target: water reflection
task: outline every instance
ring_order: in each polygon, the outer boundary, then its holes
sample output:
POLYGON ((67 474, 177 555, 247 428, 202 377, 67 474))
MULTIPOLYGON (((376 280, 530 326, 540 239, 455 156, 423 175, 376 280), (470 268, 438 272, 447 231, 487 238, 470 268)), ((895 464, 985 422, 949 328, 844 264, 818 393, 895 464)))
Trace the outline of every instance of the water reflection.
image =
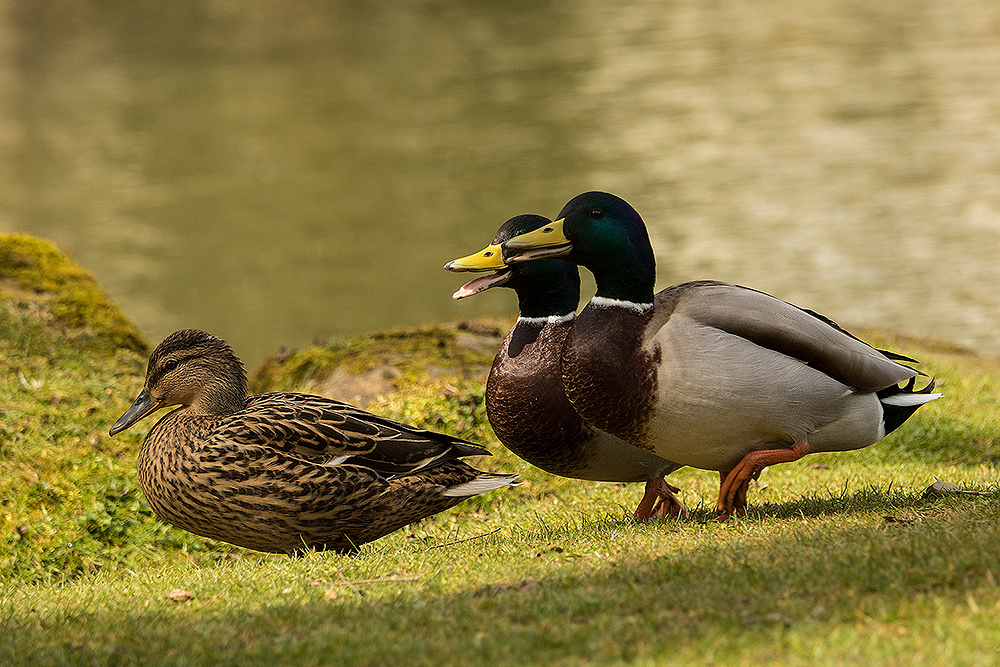
POLYGON ((503 220, 521 211, 553 215, 570 196, 592 187, 614 191, 632 202, 647 219, 658 256, 660 285, 707 276, 751 285, 841 320, 939 336, 999 353, 1000 271, 1000 150, 996 119, 1000 102, 1000 6, 981 0, 936 5, 766 2, 596 2, 504 3, 232 2, 226 1, 37 3, 20 0, 0 16, 0 228, 52 237, 92 271, 154 341, 177 327, 199 326, 230 339, 251 364, 282 345, 302 345, 317 337, 491 313, 508 314, 515 305, 509 294, 488 294, 456 304, 447 298, 460 281, 439 269, 444 261, 482 246, 503 220))

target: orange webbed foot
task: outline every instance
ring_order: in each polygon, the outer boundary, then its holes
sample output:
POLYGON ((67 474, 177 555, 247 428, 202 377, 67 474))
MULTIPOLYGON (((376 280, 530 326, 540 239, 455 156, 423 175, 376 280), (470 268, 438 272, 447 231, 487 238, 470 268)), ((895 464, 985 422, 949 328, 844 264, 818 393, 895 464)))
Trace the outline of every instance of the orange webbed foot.
POLYGON ((689 518, 689 512, 681 500, 675 495, 681 489, 666 482, 663 478, 652 480, 646 483, 645 492, 643 497, 634 513, 634 520, 644 522, 654 518, 662 519, 667 516, 689 518))
POLYGON ((717 507, 720 513, 716 520, 721 521, 734 514, 742 516, 746 514, 748 486, 751 480, 756 480, 764 468, 770 465, 798 460, 809 452, 808 441, 802 441, 789 448, 753 451, 746 455, 732 471, 720 471, 720 489, 717 507))

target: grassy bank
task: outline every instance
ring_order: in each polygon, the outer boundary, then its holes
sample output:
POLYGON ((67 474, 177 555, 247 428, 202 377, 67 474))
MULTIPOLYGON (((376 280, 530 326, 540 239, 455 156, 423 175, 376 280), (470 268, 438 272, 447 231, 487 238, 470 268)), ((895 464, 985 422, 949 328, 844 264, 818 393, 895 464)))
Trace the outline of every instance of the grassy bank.
POLYGON ((1000 540, 998 468, 1000 361, 944 345, 861 330, 866 341, 918 358, 945 394, 878 445, 859 452, 816 456, 767 470, 751 493, 749 517, 721 525, 712 522, 717 475, 685 469, 671 477, 692 511, 692 520, 636 525, 627 518, 642 492, 639 486, 577 482, 540 473, 504 450, 491 435, 482 404, 482 381, 506 323, 486 322, 379 334, 279 355, 255 372, 255 388, 320 391, 365 404, 375 412, 479 440, 496 454, 477 466, 523 474, 524 485, 481 497, 366 546, 357 557, 313 553, 297 559, 248 552, 166 527, 153 516, 136 486, 135 457, 148 424, 111 439, 106 429, 139 392, 148 346, 87 275, 51 248, 22 237, 0 240, 0 664, 455 664, 843 664, 877 660, 886 664, 989 665, 1000 659, 1000 540), (940 496, 923 493, 936 477, 983 493, 940 496), (62 275, 63 285, 40 284, 43 275, 62 275))

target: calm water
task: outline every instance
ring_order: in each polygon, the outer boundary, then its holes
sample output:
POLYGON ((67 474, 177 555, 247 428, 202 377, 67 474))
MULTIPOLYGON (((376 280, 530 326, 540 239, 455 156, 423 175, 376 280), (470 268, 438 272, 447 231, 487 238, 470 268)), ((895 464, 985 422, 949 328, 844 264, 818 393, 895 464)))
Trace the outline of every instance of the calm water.
POLYGON ((229 339, 251 366, 280 347, 304 345, 317 338, 487 314, 512 314, 513 294, 493 292, 455 304, 449 296, 463 280, 440 269, 446 260, 482 248, 502 221, 521 212, 555 215, 567 199, 587 189, 606 189, 627 198, 645 217, 657 252, 660 286, 707 276, 750 285, 847 323, 932 335, 1000 354, 1000 3, 990 0, 867 2, 584 0, 546 3, 178 0, 167 2, 0 1, 0 231, 22 231, 53 239, 93 273, 154 342, 178 327, 200 327, 229 339))

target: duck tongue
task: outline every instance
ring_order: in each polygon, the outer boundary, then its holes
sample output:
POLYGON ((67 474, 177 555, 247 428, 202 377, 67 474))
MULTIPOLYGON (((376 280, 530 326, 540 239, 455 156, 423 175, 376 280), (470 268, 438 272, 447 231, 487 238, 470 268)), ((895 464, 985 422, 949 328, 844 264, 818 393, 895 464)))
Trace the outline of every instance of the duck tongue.
POLYGON ((451 296, 453 299, 457 300, 474 295, 495 286, 504 284, 509 280, 510 272, 507 268, 492 274, 480 277, 470 281, 465 284, 451 296))

